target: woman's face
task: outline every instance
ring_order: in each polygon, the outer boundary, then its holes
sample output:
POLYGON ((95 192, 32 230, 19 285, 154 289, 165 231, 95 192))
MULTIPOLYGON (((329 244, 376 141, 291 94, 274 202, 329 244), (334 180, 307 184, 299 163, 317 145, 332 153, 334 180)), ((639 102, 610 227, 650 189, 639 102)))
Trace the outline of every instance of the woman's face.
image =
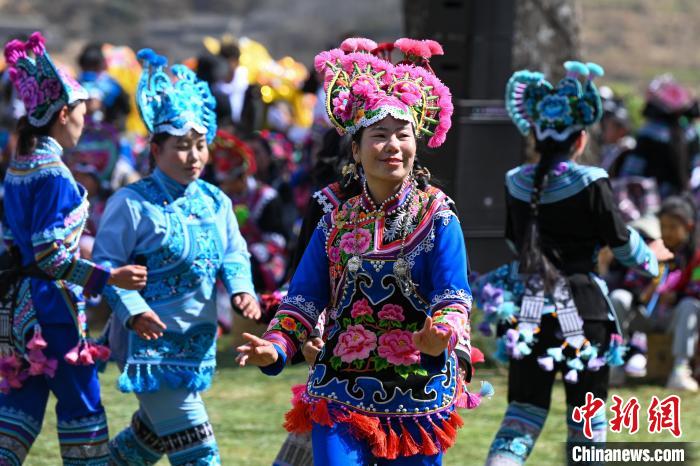
POLYGON ((171 178, 181 184, 186 185, 198 179, 208 160, 209 156, 207 141, 205 136, 192 131, 188 134, 183 136, 170 136, 161 144, 151 143, 151 150, 158 168, 171 178))
POLYGON ((80 101, 76 106, 72 107, 64 106, 60 111, 58 119, 51 129, 51 136, 65 149, 70 149, 76 146, 82 134, 84 124, 84 120, 86 112, 86 105, 84 101, 80 101))
POLYGON ((684 221, 674 215, 665 214, 660 216, 660 223, 662 239, 667 248, 672 251, 677 251, 689 241, 690 230, 684 221))
POLYGON ((388 116, 382 120, 364 129, 359 144, 353 141, 352 148, 354 161, 362 165, 367 181, 371 185, 375 184, 394 185, 400 183, 409 176, 414 162, 416 151, 416 142, 411 123, 388 116))

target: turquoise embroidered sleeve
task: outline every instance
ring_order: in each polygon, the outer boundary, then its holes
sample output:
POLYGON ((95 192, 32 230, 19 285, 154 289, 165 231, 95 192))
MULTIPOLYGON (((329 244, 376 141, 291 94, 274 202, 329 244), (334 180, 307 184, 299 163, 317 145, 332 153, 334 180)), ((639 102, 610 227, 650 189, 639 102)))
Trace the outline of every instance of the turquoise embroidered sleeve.
MULTIPOLYGON (((95 242, 93 253, 93 258, 97 263, 112 267, 122 266, 128 263, 136 245, 138 223, 140 219, 137 202, 130 203, 128 198, 126 188, 123 189, 114 194, 107 204, 95 242)), ((107 302, 121 324, 126 326, 131 317, 150 310, 150 308, 140 293, 134 290, 126 290, 111 286, 106 286, 103 294, 107 302)))
POLYGON ((250 255, 248 252, 246 243, 240 232, 235 218, 230 200, 226 198, 223 204, 222 208, 226 210, 225 217, 227 235, 226 244, 226 250, 222 266, 218 274, 229 294, 231 295, 243 292, 256 296, 251 274, 250 255))
POLYGON ((650 276, 657 276, 659 272, 658 262, 656 257, 644 241, 638 232, 631 227, 627 227, 629 234, 629 238, 628 242, 620 246, 612 248, 614 256, 624 265, 637 269, 650 276))

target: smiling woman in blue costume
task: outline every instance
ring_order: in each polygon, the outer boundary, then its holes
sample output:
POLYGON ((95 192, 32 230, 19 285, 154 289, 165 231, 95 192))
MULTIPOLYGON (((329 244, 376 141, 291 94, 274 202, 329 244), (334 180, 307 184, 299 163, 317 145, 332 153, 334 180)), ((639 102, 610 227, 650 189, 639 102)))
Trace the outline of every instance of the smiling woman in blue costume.
POLYGON ((3 307, 0 317, 0 377, 0 465, 20 465, 40 431, 50 391, 56 396, 57 429, 64 465, 106 465, 108 432, 94 360, 108 358, 109 350, 88 340, 82 293, 99 294, 107 284, 140 290, 146 283, 146 270, 142 267, 122 264, 119 268, 102 267, 79 257, 78 243, 87 219, 89 205, 85 188, 77 184, 62 159, 63 151, 74 147, 81 135, 84 122, 86 91, 54 64, 46 51, 44 38, 37 31, 24 43, 15 39, 4 46, 11 79, 23 101, 27 112, 18 124, 18 152, 12 157, 4 183, 5 240, 16 253, 21 272, 10 272, 10 307, 3 307))
POLYGON ((458 377, 458 358, 471 376, 469 330, 471 295, 467 279, 467 257, 459 220, 444 199, 419 188, 412 174, 418 137, 427 135, 430 148, 443 144, 453 109, 449 91, 432 72, 426 59, 443 51, 434 41, 398 40, 394 45, 404 53, 404 60, 396 65, 374 54, 381 50, 371 39, 348 39, 338 48, 317 55, 316 68, 325 75, 326 105, 329 118, 340 132, 353 135, 352 150, 357 171, 363 175, 363 190, 322 217, 295 272, 288 293, 262 339, 247 334, 248 343, 240 347, 239 363, 259 365, 266 374, 279 374, 287 360, 294 357, 315 326, 322 310, 326 309, 325 344, 317 358, 306 386, 297 391, 285 427, 294 433, 312 432, 314 464, 333 465, 378 464, 441 465, 442 453, 454 444, 461 417, 454 411, 456 400, 466 396, 458 377))
POLYGON ((114 355, 122 370, 118 387, 125 392, 134 392, 139 400, 139 409, 133 416, 131 425, 110 442, 111 460, 118 465, 152 465, 165 454, 173 465, 219 465, 220 461, 217 445, 200 392, 210 386, 215 369, 216 343, 216 279, 222 280, 231 298, 233 307, 241 309, 245 317, 258 318, 260 312, 255 296, 246 244, 239 232, 230 200, 218 188, 198 179, 209 157, 208 146, 216 134, 215 103, 207 84, 198 80, 192 71, 180 64, 170 67, 172 76, 166 73, 166 59, 145 48, 137 55, 145 66, 136 92, 140 115, 151 134, 151 155, 156 167, 151 175, 116 192, 108 202, 97 238, 93 258, 99 263, 114 265, 135 260, 148 265, 149 282, 141 293, 110 288, 104 294, 113 312, 109 340, 114 355))
MULTIPOLYGON (((519 267, 503 267, 485 278, 486 284, 477 295, 489 321, 497 324, 500 336, 497 355, 510 358, 507 411, 490 449, 487 465, 522 465, 532 450, 548 413, 556 372, 564 375, 567 407, 568 442, 585 441, 581 424, 572 420, 573 407, 584 405, 587 391, 605 400, 608 386, 608 365, 622 363, 619 332, 616 328, 614 314, 608 304, 605 284, 595 275, 597 251, 604 246, 610 246, 619 261, 650 276, 658 274, 657 254, 663 259, 670 253, 657 242, 648 248, 637 232, 627 228, 617 208, 606 172, 598 168, 579 165, 574 161, 583 152, 587 140, 586 127, 598 121, 602 113, 601 99, 592 78, 604 74, 598 65, 566 62, 567 76, 553 87, 540 72, 518 71, 511 77, 506 89, 506 105, 512 119, 524 136, 533 136, 540 161, 512 169, 506 176, 507 238, 520 255, 519 267)), ((604 441, 607 424, 602 410, 592 420, 592 433, 594 441, 604 441)))

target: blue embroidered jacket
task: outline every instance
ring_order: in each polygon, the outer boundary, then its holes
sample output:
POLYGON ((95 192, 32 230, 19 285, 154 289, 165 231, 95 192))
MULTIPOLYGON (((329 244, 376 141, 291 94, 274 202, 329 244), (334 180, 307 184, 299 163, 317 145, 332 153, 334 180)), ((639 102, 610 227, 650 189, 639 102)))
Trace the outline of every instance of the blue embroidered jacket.
POLYGON ((77 184, 62 159, 63 149, 54 138, 46 136, 39 138, 33 154, 13 156, 4 181, 4 205, 5 215, 3 232, 6 243, 19 248, 23 266, 35 263, 43 272, 56 279, 51 281, 35 278, 25 278, 21 283, 14 319, 14 335, 19 350, 23 351, 26 337, 35 324, 56 324, 75 323, 79 332, 84 332, 84 300, 82 294, 83 289, 94 294, 100 293, 109 278, 110 270, 79 257, 78 243, 87 219, 89 205, 85 189, 77 184))
POLYGON ((114 314, 110 332, 110 345, 116 360, 124 366, 119 387, 125 391, 156 391, 164 380, 171 386, 202 390, 210 385, 215 366, 216 310, 216 280, 221 279, 230 294, 245 292, 255 296, 246 244, 239 231, 230 200, 217 188, 199 179, 184 187, 156 169, 151 176, 119 190, 108 202, 95 243, 94 258, 100 264, 119 266, 130 263, 140 263, 148 268, 147 286, 139 292, 107 287, 104 294, 114 314), (156 340, 144 340, 128 329, 129 318, 148 310, 156 312, 167 327, 164 336, 156 340))
POLYGON ((457 352, 468 355, 470 350, 468 318, 471 306, 471 294, 467 279, 467 260, 463 236, 458 219, 443 197, 406 187, 379 209, 365 192, 346 201, 321 218, 291 282, 288 294, 264 336, 273 342, 280 356, 274 365, 263 368, 264 373, 275 374, 282 370, 285 362, 297 352, 315 325, 321 311, 326 308, 325 345, 318 357, 306 387, 306 399, 312 402, 322 400, 334 406, 330 411, 342 423, 340 411, 349 410, 369 417, 425 417, 450 415, 457 390, 457 352), (451 328, 453 337, 443 356, 433 357, 418 352, 412 341, 412 333, 422 327, 428 315, 439 325, 451 328), (401 254, 409 264, 414 286, 404 289, 393 271, 394 265, 401 254), (354 276, 347 264, 351 257, 361 257, 361 267, 354 276), (401 224, 408 216, 410 225, 402 250, 401 224))

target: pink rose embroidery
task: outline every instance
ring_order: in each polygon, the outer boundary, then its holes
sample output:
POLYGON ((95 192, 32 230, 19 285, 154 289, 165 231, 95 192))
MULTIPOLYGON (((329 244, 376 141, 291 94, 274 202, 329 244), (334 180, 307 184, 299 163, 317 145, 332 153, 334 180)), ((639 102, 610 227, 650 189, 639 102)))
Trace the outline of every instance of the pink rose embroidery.
POLYGON ((401 322, 405 320, 403 309, 400 305, 390 304, 385 304, 379 312, 378 314, 378 318, 384 320, 388 320, 401 322))
POLYGON ((34 78, 29 78, 19 82, 18 91, 26 108, 28 113, 32 113, 35 108, 44 100, 38 84, 34 78))
POLYGON ((351 314, 352 318, 356 318, 363 315, 371 315, 373 311, 367 299, 364 298, 355 302, 352 307, 351 314))
POLYGON ((346 254, 360 254, 366 251, 369 247, 371 240, 371 236, 370 232, 361 228, 359 228, 353 231, 345 233, 341 238, 340 247, 346 254))
POLYGON ((369 357, 370 352, 377 348, 377 339, 376 335, 359 324, 360 325, 350 325, 345 332, 341 333, 339 337, 338 342, 333 351, 334 356, 339 356, 342 362, 349 363, 359 359, 365 359, 369 357))
POLYGON ((335 263, 339 263, 340 261, 340 251, 338 247, 331 247, 329 250, 329 258, 331 262, 335 263))
POLYGON ((62 87, 61 83, 55 79, 46 79, 41 84, 41 90, 45 100, 54 100, 58 99, 61 95, 62 87))
POLYGON ((351 119, 352 115, 354 100, 349 91, 342 91, 332 100, 333 108, 333 114, 341 120, 344 121, 351 119))
POLYGON ((408 366, 420 362, 420 353, 415 347, 412 341, 412 332, 398 329, 387 332, 379 337, 379 342, 378 353, 380 357, 384 358, 390 363, 396 365, 403 365, 408 366))

